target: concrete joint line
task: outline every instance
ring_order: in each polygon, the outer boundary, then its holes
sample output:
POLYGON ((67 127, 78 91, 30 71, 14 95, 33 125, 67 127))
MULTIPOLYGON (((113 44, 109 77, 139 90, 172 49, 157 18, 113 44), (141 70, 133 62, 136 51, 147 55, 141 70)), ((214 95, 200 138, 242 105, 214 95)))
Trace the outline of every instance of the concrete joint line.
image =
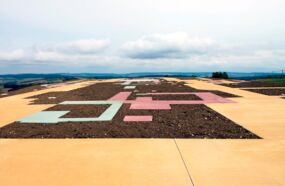
POLYGON ((186 164, 182 154, 178 145, 175 138, 174 137, 174 142, 179 153, 184 166, 187 172, 189 178, 192 185, 194 186, 194 183, 190 174, 190 172, 186 164))

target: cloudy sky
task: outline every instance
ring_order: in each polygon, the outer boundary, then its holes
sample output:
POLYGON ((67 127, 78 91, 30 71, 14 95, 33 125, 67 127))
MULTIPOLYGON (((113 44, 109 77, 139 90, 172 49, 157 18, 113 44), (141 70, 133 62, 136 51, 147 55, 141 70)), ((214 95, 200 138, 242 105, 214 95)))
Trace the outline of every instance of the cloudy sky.
POLYGON ((138 72, 166 72, 181 71, 185 72, 210 71, 233 71, 244 72, 277 71, 285 68, 285 0, 279 0, 154 0, 61 0, 0 0, 0 73, 30 73, 85 72, 113 72, 117 73, 138 72))

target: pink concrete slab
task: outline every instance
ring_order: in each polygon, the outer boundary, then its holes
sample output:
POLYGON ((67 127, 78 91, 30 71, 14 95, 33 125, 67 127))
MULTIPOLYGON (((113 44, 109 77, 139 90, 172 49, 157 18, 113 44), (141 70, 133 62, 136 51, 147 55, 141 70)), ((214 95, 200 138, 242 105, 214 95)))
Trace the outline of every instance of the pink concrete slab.
POLYGON ((109 99, 110 100, 122 100, 122 101, 127 99, 131 94, 133 92, 120 92, 118 93, 109 99))
POLYGON ((128 115, 124 117, 124 121, 128 122, 135 121, 135 122, 152 121, 153 117, 154 116, 142 116, 144 115, 138 116, 128 116, 128 115))
MULTIPOLYGON (((234 101, 229 100, 212 93, 208 92, 164 92, 162 93, 145 93, 148 95, 185 95, 192 94, 196 95, 205 101, 205 103, 234 103, 234 101)), ((187 100, 184 101, 180 103, 182 104, 204 104, 202 103, 201 103, 193 101, 189 101, 189 103, 187 103, 187 100)), ((171 103, 174 104, 176 104, 175 103, 171 103)), ((177 104, 181 104, 179 103, 177 103, 177 104)))
POLYGON ((162 93, 145 93, 148 95, 179 95, 192 94, 196 95, 202 99, 203 100, 152 100, 152 97, 137 97, 136 100, 126 100, 131 93, 132 92, 121 92, 109 99, 112 100, 121 100, 125 102, 123 103, 129 103, 131 104, 130 109, 152 110, 167 110, 171 109, 171 104, 179 105, 192 104, 198 104, 219 103, 234 103, 234 101, 229 100, 209 92, 176 92, 166 93, 168 92, 162 93))
POLYGON ((212 93, 206 92, 202 92, 204 93, 195 93, 195 95, 196 95, 202 99, 207 102, 211 102, 224 103, 234 103, 234 101, 229 100, 219 96, 212 93))
POLYGON ((138 97, 137 96, 136 101, 143 102, 152 102, 152 100, 153 102, 152 97, 138 97))
POLYGON ((134 109, 149 110, 170 110, 171 108, 169 104, 152 103, 151 103, 135 103, 131 104, 131 105, 130 109, 134 109))
POLYGON ((162 92, 156 93, 158 92, 154 92, 152 93, 146 93, 144 94, 151 95, 183 95, 192 94, 196 94, 193 92, 164 92, 160 93, 162 92))
POLYGON ((175 104, 179 105, 192 104, 204 104, 208 102, 201 100, 168 100, 166 101, 155 101, 156 104, 175 104))

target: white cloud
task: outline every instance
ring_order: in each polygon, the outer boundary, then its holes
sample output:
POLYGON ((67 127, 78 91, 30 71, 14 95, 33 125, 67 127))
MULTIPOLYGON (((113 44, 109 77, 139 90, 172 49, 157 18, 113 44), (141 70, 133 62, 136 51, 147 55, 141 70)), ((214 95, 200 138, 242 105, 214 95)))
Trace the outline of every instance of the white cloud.
POLYGON ((56 64, 58 62, 69 64, 78 65, 86 65, 91 63, 92 64, 97 64, 103 62, 102 59, 106 57, 98 55, 90 54, 75 54, 65 53, 53 51, 38 51, 34 53, 33 58, 34 61, 43 62, 55 63, 56 64))
POLYGON ((22 60, 27 57, 27 53, 22 49, 16 49, 18 50, 9 51, 1 52, 0 50, 0 60, 6 61, 15 60, 22 60))
POLYGON ((39 61, 60 62, 75 62, 79 63, 80 62, 84 63, 86 61, 90 62, 95 61, 101 56, 102 58, 102 52, 110 45, 110 41, 107 39, 103 39, 99 40, 95 39, 82 39, 84 40, 79 40, 62 43, 44 44, 34 46, 23 49, 19 49, 11 51, 0 51, 0 61, 24 61, 28 62, 39 61))
POLYGON ((122 51, 127 57, 141 59, 146 59, 167 58, 185 58, 190 55, 197 54, 203 54, 208 52, 218 47, 218 44, 213 40, 209 38, 190 37, 187 33, 183 32, 174 32, 176 33, 162 34, 155 34, 141 37, 141 38, 135 41, 131 41, 126 43, 122 46, 122 51))
POLYGON ((45 51, 53 51, 65 53, 84 53, 88 54, 97 53, 101 52, 110 46, 110 40, 106 39, 80 39, 82 40, 78 40, 62 43, 48 44, 41 46, 36 46, 37 51, 38 50, 45 51))
MULTIPOLYGON (((207 38, 195 38, 189 37, 185 32, 178 32, 169 34, 154 34, 149 36, 145 36, 135 41, 125 43, 121 50, 127 56, 116 55, 110 48, 106 52, 102 52, 108 44, 107 40, 95 40, 91 42, 84 40, 72 41, 63 43, 45 44, 27 48, 14 50, 9 52, 0 52, 0 63, 10 61, 8 65, 19 67, 16 65, 31 65, 40 67, 49 66, 56 68, 60 65, 66 67, 58 70, 63 72, 67 69, 71 69, 75 72, 82 69, 89 71, 95 70, 103 72, 118 72, 157 71, 214 71, 218 70, 233 71, 250 71, 259 71, 267 71, 278 70, 285 65, 285 48, 274 49, 269 46, 252 47, 249 45, 237 45, 233 42, 230 46, 226 43, 219 43, 207 38)), ((10 68, 13 73, 14 68, 10 68)), ((1 65, 7 65, 6 62, 1 65)))
POLYGON ((110 44, 110 41, 107 39, 84 39, 62 43, 58 43, 50 44, 40 45, 33 47, 31 52, 30 59, 32 61, 44 62, 55 63, 59 62, 63 63, 67 63, 75 65, 75 64, 80 65, 85 64, 96 64, 105 57, 102 53, 110 44))
POLYGON ((107 48, 110 44, 110 41, 106 39, 99 40, 91 39, 87 39, 83 40, 80 40, 74 41, 60 45, 59 48, 59 49, 63 49, 61 50, 71 52, 86 53, 95 53, 100 52, 107 48))

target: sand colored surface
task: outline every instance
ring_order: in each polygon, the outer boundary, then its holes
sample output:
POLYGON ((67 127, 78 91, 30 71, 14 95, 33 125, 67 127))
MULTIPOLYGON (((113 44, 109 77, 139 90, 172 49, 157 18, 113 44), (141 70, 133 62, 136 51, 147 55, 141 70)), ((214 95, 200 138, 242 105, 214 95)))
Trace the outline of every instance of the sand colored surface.
POLYGON ((219 79, 214 80, 216 79, 202 78, 197 78, 197 79, 210 83, 216 83, 223 84, 227 84, 238 83, 235 81, 221 79, 217 80, 219 79))
MULTIPOLYGON (((222 186, 285 185, 285 118, 284 107, 285 99, 263 95, 239 89, 226 87, 198 80, 186 80, 170 79, 176 81, 185 81, 194 88, 209 90, 217 90, 243 96, 239 98, 229 98, 236 103, 220 104, 208 104, 208 106, 265 139, 258 140, 186 139, 66 139, 0 139, 0 178, 2 186, 24 185, 69 185, 178 185, 213 186, 222 186)), ((41 110, 51 105, 28 105, 28 100, 22 99, 28 95, 19 95, 0 99, 0 115, 5 114, 9 116, 7 121, 0 116, 0 121, 2 126, 19 117, 41 110), (11 105, 8 109, 17 110, 16 114, 6 109, 11 105)), ((87 85, 82 82, 81 85, 69 85, 74 87, 87 85)), ((69 87, 60 87, 65 91, 69 87)))
POLYGON ((43 186, 47 185, 58 186, 77 186, 81 185, 88 186, 101 185, 99 186, 110 185, 139 185, 143 186, 148 185, 190 186, 192 185, 177 148, 173 140, 156 140, 150 139, 146 140, 124 139, 119 140, 115 139, 93 139, 75 140, 71 139, 63 140, 2 140, 0 142, 0 172, 1 186, 18 186, 16 185, 26 186, 39 185, 43 186))
POLYGON ((189 170, 195 186, 275 186, 279 186, 284 185, 285 181, 285 140, 196 140, 178 139, 177 142, 186 164, 189 170))

